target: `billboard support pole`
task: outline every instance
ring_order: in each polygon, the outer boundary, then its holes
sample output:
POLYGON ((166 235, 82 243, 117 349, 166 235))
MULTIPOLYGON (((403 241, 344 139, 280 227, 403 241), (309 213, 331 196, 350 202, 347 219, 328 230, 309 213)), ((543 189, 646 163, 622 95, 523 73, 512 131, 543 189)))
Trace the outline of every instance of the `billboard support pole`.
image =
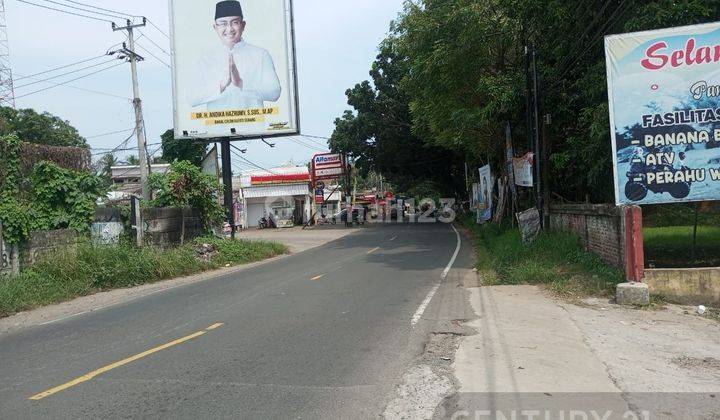
POLYGON ((221 144, 222 160, 222 172, 224 191, 224 202, 227 213, 227 220, 231 229, 231 238, 235 239, 235 217, 233 206, 233 197, 232 174, 230 150, 230 139, 224 138, 220 140, 221 144))

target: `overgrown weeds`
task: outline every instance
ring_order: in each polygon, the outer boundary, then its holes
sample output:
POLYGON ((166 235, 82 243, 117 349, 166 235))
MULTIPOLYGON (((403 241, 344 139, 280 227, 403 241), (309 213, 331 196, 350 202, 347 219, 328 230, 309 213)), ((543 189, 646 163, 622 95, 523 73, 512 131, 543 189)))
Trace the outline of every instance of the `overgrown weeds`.
POLYGON ((190 275, 228 265, 238 265, 270 258, 287 252, 287 247, 277 243, 254 241, 235 241, 213 238, 201 238, 181 247, 164 250, 150 247, 138 248, 128 244, 112 246, 98 246, 90 244, 81 244, 74 250, 59 251, 47 256, 19 275, 0 280, 0 317, 41 306, 56 303, 110 289, 129 287, 185 275, 190 275), (205 244, 215 251, 210 258, 200 258, 197 248, 205 244))
POLYGON ((506 225, 491 224, 480 226, 473 223, 464 223, 475 235, 478 245, 478 269, 484 276, 484 284, 491 285, 545 284, 552 291, 566 297, 612 296, 617 284, 624 281, 624 276, 619 270, 606 264, 597 256, 584 250, 577 235, 565 232, 543 232, 532 245, 526 246, 522 244, 520 232, 506 225))

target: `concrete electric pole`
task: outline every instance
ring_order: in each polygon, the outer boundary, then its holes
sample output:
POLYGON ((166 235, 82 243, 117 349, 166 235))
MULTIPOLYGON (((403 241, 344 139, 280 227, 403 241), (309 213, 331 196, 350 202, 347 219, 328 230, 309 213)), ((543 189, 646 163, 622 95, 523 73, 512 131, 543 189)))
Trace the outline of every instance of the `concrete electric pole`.
POLYGON ((130 62, 131 66, 133 89, 133 103, 135 114, 135 131, 137 136, 142 194, 144 200, 149 200, 151 197, 148 183, 149 171, 149 167, 146 144, 146 137, 142 109, 142 102, 140 98, 137 71, 137 62, 145 60, 143 57, 135 53, 135 42, 133 29, 139 27, 144 27, 147 19, 143 18, 143 22, 138 24, 134 24, 128 19, 126 27, 117 27, 113 22, 112 27, 113 31, 127 31, 128 35, 128 45, 123 44, 123 49, 118 51, 120 59, 126 59, 130 62))

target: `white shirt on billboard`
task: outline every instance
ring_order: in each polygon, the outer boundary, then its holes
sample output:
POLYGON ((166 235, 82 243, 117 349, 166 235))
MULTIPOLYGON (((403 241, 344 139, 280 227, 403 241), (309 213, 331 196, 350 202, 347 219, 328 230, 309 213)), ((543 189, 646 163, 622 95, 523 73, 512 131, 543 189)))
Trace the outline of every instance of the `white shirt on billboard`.
POLYGON ((229 51, 224 48, 219 48, 203 57, 198 64, 196 80, 197 84, 189 99, 190 103, 193 107, 206 106, 208 111, 232 110, 264 107, 266 102, 274 102, 279 99, 281 92, 281 87, 273 61, 268 51, 264 49, 247 43, 243 40, 232 47, 233 58, 243 83, 242 88, 231 84, 221 92, 222 79, 227 78, 229 51))

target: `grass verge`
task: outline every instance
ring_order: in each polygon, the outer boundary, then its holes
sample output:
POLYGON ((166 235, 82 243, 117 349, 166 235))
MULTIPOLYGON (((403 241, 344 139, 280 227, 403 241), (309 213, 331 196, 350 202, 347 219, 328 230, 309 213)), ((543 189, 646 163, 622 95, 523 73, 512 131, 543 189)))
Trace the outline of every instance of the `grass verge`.
POLYGON ((692 267, 713 267, 720 266, 720 226, 698 226, 697 240, 695 256, 695 261, 692 260, 693 226, 668 226, 664 227, 644 227, 644 236, 646 259, 650 265, 665 268, 692 267))
POLYGON ((522 244, 520 232, 507 226, 490 224, 481 226, 469 221, 462 223, 472 231, 477 240, 478 260, 478 269, 484 276, 484 283, 490 285, 545 284, 551 290, 566 298, 578 298, 592 296, 614 296, 616 284, 624 282, 624 276, 621 271, 604 263, 599 257, 584 250, 577 235, 565 232, 543 232, 532 245, 526 246, 522 244))
POLYGON ((18 312, 60 302, 110 289, 129 287, 176 277, 194 274, 228 265, 240 265, 273 257, 287 252, 287 246, 277 243, 257 241, 235 241, 213 238, 201 238, 181 247, 165 250, 150 247, 138 248, 131 245, 99 246, 88 244, 79 245, 77 249, 60 251, 46 257, 19 275, 0 280, 0 317, 8 316, 18 312))

